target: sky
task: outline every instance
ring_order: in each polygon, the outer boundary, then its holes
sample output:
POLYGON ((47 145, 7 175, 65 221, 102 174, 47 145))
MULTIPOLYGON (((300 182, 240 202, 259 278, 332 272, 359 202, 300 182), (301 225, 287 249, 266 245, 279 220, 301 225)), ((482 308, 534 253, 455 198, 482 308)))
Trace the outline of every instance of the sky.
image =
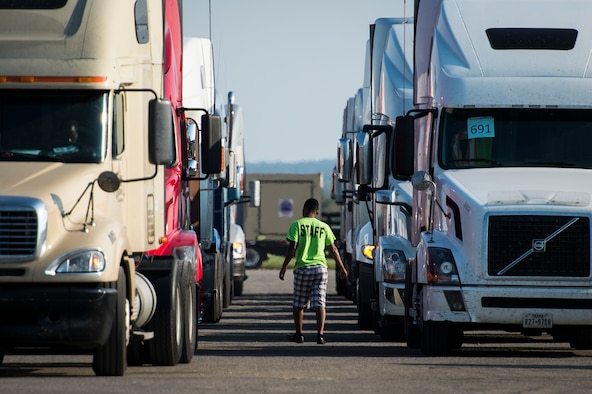
POLYGON ((245 121, 245 154, 247 162, 294 162, 336 159, 337 142, 341 135, 343 112, 348 98, 353 96, 363 83, 365 48, 370 26, 378 17, 397 17, 413 14, 413 0, 184 0, 183 7, 184 36, 210 38, 213 43, 216 85, 224 100, 229 90, 234 92, 236 101, 243 109, 245 121), (208 15, 211 8, 211 25, 208 15))

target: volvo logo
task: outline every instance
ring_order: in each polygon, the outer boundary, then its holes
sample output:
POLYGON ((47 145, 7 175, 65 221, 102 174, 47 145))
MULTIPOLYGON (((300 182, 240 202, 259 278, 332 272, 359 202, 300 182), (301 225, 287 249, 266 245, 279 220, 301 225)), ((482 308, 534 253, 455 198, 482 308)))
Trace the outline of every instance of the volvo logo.
POLYGON ((532 242, 532 250, 535 252, 545 252, 546 248, 546 240, 544 239, 533 239, 532 242))

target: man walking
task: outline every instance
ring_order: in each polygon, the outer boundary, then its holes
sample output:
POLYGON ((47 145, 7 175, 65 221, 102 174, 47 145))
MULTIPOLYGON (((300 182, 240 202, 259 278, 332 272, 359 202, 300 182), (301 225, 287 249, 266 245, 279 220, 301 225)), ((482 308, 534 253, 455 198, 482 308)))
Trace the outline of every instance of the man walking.
POLYGON ((315 310, 317 326, 317 344, 325 344, 324 329, 326 314, 326 296, 328 277, 327 262, 325 256, 325 248, 328 248, 340 269, 342 278, 347 276, 347 271, 341 259, 335 244, 335 237, 329 225, 316 218, 319 212, 319 201, 311 197, 304 203, 303 212, 303 217, 292 223, 286 236, 289 243, 284 262, 278 277, 283 281, 286 269, 293 257, 297 257, 294 269, 294 287, 293 316, 296 330, 294 334, 288 335, 288 339, 297 343, 304 343, 303 329, 304 307, 310 307, 315 310))

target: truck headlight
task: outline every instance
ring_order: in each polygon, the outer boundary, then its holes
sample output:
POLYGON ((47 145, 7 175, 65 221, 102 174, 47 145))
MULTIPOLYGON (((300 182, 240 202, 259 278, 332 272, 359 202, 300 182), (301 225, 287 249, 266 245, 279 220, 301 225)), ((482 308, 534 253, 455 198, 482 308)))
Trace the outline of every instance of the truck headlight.
POLYGON ((397 250, 384 249, 382 252, 382 266, 383 280, 386 282, 393 283, 404 282, 405 280, 406 269, 408 262, 403 251, 397 250))
POLYGON ((428 265, 427 279, 429 284, 459 284, 460 281, 456 265, 453 254, 449 249, 441 248, 428 248, 428 265))
POLYGON ((244 259, 245 257, 245 250, 244 245, 240 242, 235 242, 232 244, 233 258, 236 259, 244 259))
POLYGON ((95 273, 104 271, 106 263, 105 256, 101 251, 95 250, 85 250, 81 251, 76 251, 67 255, 63 256, 50 264, 46 270, 45 273, 53 276, 57 274, 68 273, 95 273))

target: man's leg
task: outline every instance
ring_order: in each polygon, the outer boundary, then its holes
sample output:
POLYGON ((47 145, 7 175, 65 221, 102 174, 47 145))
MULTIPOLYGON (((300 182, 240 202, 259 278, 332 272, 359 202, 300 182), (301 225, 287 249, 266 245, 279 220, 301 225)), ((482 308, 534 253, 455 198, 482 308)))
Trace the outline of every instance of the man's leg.
POLYGON ((316 315, 317 327, 317 332, 320 336, 324 335, 324 330, 326 315, 326 308, 324 307, 317 307, 315 311, 316 315))
POLYGON ((296 332, 296 334, 302 334, 303 330, 303 326, 304 310, 301 308, 293 308, 293 315, 296 332))

